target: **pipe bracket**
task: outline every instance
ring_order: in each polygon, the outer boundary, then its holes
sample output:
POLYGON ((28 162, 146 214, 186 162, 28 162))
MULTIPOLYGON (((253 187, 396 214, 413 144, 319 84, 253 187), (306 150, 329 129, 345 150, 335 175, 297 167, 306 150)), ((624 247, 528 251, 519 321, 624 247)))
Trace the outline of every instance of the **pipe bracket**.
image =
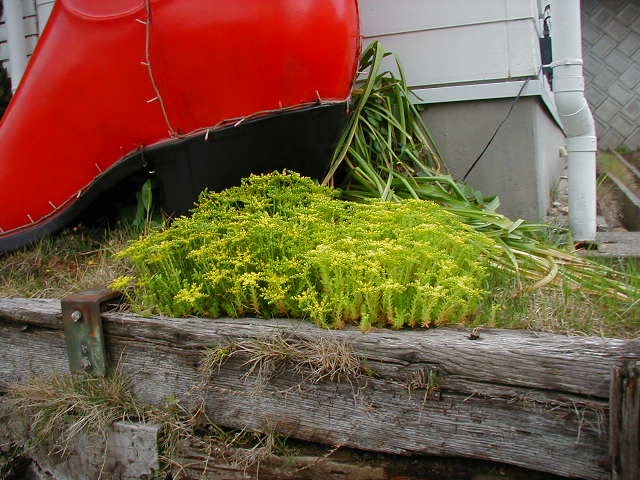
POLYGON ((563 59, 557 60, 545 65, 542 66, 544 67, 551 68, 555 68, 559 66, 568 66, 577 65, 582 66, 584 62, 583 61, 582 59, 578 58, 567 58, 563 59))
POLYGON ((561 76, 557 76, 556 77, 554 73, 553 84, 553 89, 554 93, 569 92, 584 92, 584 77, 581 75, 561 76))
POLYGON ((570 152, 597 152, 597 137, 593 136, 579 136, 577 137, 570 137, 566 139, 567 150, 570 152))

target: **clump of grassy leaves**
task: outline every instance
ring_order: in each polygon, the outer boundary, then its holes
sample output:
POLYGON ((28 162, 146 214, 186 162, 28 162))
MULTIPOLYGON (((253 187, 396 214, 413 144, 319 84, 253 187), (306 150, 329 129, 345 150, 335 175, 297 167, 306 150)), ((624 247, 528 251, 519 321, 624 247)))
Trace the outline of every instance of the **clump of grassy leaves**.
MULTIPOLYGON (((497 273, 494 277, 490 278, 488 287, 491 291, 484 304, 480 307, 472 325, 478 326, 533 330, 574 335, 594 335, 607 337, 636 338, 640 335, 640 298, 624 300, 611 295, 596 295, 578 288, 569 288, 566 283, 560 285, 553 283, 534 290, 524 291, 515 281, 504 274, 497 273)), ((593 263, 601 266, 605 272, 613 268, 620 276, 624 275, 628 278, 626 287, 630 290, 640 291, 640 268, 634 259, 624 261, 593 263)))
MULTIPOLYGON (((135 203, 131 194, 120 194, 121 203, 111 209, 119 214, 117 221, 100 203, 83 215, 80 222, 52 236, 48 236, 11 252, 0 253, 0 296, 49 297, 61 297, 84 290, 103 288, 116 278, 128 274, 131 266, 115 257, 130 241, 165 223, 166 218, 154 212, 151 181, 147 180, 136 193, 135 203)), ((115 190, 112 194, 119 194, 120 190, 115 190)))
POLYGON ((336 199, 337 192, 298 175, 273 173, 265 176, 254 176, 223 192, 203 194, 191 217, 178 218, 169 228, 153 233, 129 246, 121 255, 131 261, 137 273, 135 278, 120 278, 113 286, 122 289, 132 282, 136 285, 129 297, 137 310, 173 315, 295 317, 310 319, 323 326, 340 328, 348 323, 359 323, 364 330, 374 326, 399 328, 458 322, 471 317, 486 294, 482 285, 489 272, 486 252, 495 247, 491 239, 479 234, 433 203, 413 200, 393 203, 377 201, 357 203, 336 199))
POLYGON ((104 441, 113 423, 118 421, 151 423, 163 425, 164 428, 160 446, 165 460, 175 457, 179 441, 188 429, 188 423, 174 407, 156 407, 143 403, 132 394, 129 381, 119 369, 108 378, 67 375, 57 375, 46 377, 35 377, 27 383, 8 385, 6 398, 12 412, 22 415, 28 422, 28 439, 16 439, 25 442, 28 448, 46 448, 49 455, 55 455, 63 458, 71 452, 78 440, 79 435, 86 435, 99 441, 104 441))
MULTIPOLYGON (((335 184, 345 190, 346 197, 359 201, 375 198, 391 201, 402 201, 409 198, 435 201, 444 211, 452 214, 460 221, 499 246, 486 251, 497 271, 491 289, 518 295, 546 288, 558 289, 567 297, 574 291, 607 298, 617 311, 630 313, 625 320, 638 326, 640 295, 637 273, 620 271, 578 256, 569 246, 560 247, 547 241, 552 235, 558 236, 549 225, 531 223, 521 220, 513 221, 497 212, 499 201, 494 197, 488 198, 447 174, 442 160, 411 97, 400 64, 396 61, 399 76, 382 69, 384 58, 388 56, 380 43, 374 41, 364 53, 359 67, 366 75, 354 92, 354 111, 336 152, 324 184, 335 184)), ((510 304, 504 298, 497 305, 510 304)))
MULTIPOLYGON (((114 422, 119 421, 156 424, 161 427, 159 443, 160 468, 153 478, 181 478, 192 462, 189 456, 201 451, 205 464, 213 459, 222 460, 246 469, 255 469, 261 461, 275 455, 283 455, 289 453, 283 439, 270 431, 260 432, 224 429, 209 422, 203 425, 202 412, 198 409, 194 412, 187 410, 175 399, 170 398, 162 405, 153 405, 142 402, 133 395, 129 378, 118 369, 105 378, 69 375, 58 375, 32 378, 28 383, 8 385, 6 399, 11 415, 20 414, 27 422, 27 438, 13 438, 17 443, 13 446, 15 458, 26 448, 45 448, 48 454, 63 458, 77 449, 80 435, 87 436, 90 442, 105 443, 114 422)), ((0 474, 3 468, 0 455, 0 474)), ((21 434, 13 431, 12 437, 21 434)))

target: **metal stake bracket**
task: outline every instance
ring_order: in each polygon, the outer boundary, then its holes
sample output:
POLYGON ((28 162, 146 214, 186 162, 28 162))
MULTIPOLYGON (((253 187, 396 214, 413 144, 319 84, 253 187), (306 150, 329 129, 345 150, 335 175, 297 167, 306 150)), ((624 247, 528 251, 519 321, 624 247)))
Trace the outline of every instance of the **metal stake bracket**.
POLYGON ((106 303, 119 297, 120 293, 105 289, 82 292, 65 297, 61 301, 65 340, 67 348, 70 369, 72 373, 79 373, 102 377, 106 375, 106 367, 107 363, 102 324, 101 314, 106 303))

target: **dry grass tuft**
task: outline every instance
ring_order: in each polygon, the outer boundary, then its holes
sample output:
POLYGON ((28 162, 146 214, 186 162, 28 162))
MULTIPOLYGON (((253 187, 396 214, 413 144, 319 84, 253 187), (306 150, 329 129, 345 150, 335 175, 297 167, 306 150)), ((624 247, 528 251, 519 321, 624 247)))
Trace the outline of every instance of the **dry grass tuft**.
POLYGON ((426 369, 421 369, 409 375, 406 380, 406 387, 410 397, 415 390, 424 390, 423 403, 424 403, 428 400, 440 400, 440 389, 437 370, 430 368, 426 369))
POLYGON ((190 437, 183 440, 182 444, 185 456, 173 464, 173 478, 205 478, 207 473, 210 469, 215 468, 214 464, 223 465, 225 469, 241 469, 247 478, 260 478, 260 465, 275 457, 288 457, 297 453, 294 449, 290 448, 284 439, 268 429, 264 432, 252 432, 244 430, 237 431, 227 431, 216 427, 211 434, 199 437, 190 437))
MULTIPOLYGON (((568 335, 593 336, 634 339, 639 337, 640 329, 640 298, 627 306, 605 296, 597 298, 580 290, 555 286, 548 286, 537 291, 524 293, 515 288, 494 291, 494 296, 487 307, 481 310, 472 325, 491 328, 521 329, 568 335)), ((637 266, 634 262, 627 267, 631 271, 637 271, 637 266)), ((640 286, 636 281, 634 288, 640 286)))
POLYGON ((242 430, 231 435, 227 435, 228 439, 218 437, 217 441, 223 440, 222 458, 227 459, 232 465, 241 467, 244 471, 252 468, 259 469, 260 464, 271 457, 286 453, 282 439, 270 431, 264 432, 249 432, 242 430))
POLYGON ((216 460, 226 462, 246 470, 259 468, 259 464, 271 456, 286 453, 284 440, 271 431, 257 432, 225 430, 212 423, 200 409, 190 413, 175 400, 169 399, 164 406, 149 405, 137 400, 131 392, 129 381, 121 371, 117 370, 108 378, 60 375, 32 379, 29 383, 8 385, 6 394, 8 411, 19 414, 28 421, 28 438, 15 439, 19 444, 30 447, 47 448, 48 454, 64 457, 72 452, 80 435, 87 435, 92 441, 105 442, 111 426, 116 421, 153 423, 162 425, 162 433, 159 446, 161 467, 159 479, 170 471, 177 479, 189 468, 189 448, 205 453, 202 461, 208 462, 216 460))
POLYGON ((79 225, 53 236, 43 239, 34 244, 0 256, 0 296, 9 297, 18 297, 58 298, 79 291, 105 287, 118 277, 129 273, 130 267, 124 262, 115 258, 114 254, 125 247, 131 239, 137 237, 138 233, 133 228, 122 226, 113 230, 91 229, 79 225))
POLYGON ((291 334, 278 333, 267 337, 236 342, 228 346, 207 350, 200 366, 203 378, 209 378, 217 373, 225 362, 232 357, 239 356, 245 360, 243 365, 247 368, 246 376, 255 375, 259 384, 263 384, 278 372, 286 369, 302 376, 306 382, 315 383, 325 380, 339 382, 343 381, 356 382, 367 372, 362 360, 351 344, 338 339, 322 338, 318 341, 291 334))
POLYGON ((66 455, 72 442, 82 433, 105 438, 107 429, 116 421, 152 421, 153 415, 148 408, 133 397, 129 390, 129 383, 120 372, 115 372, 111 378, 84 377, 65 375, 59 375, 43 378, 33 378, 29 383, 9 385, 7 399, 12 410, 21 414, 30 421, 30 430, 33 445, 46 445, 52 455, 66 455))

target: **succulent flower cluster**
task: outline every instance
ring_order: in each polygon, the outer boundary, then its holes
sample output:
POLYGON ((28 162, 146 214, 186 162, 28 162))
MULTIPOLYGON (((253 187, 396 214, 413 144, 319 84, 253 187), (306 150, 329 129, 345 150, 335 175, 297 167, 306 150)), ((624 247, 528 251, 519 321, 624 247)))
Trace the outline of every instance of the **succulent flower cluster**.
POLYGON ((492 240, 476 232, 433 202, 410 200, 395 203, 376 201, 357 203, 337 199, 339 192, 292 172, 249 177, 242 184, 219 193, 204 193, 192 215, 175 220, 170 227, 139 239, 120 254, 132 262, 137 272, 137 278, 119 278, 112 286, 128 291, 136 310, 178 316, 250 316, 307 318, 325 327, 340 328, 347 324, 359 324, 361 328, 423 326, 461 321, 472 316, 487 293, 482 287, 490 269, 486 253, 496 248, 492 240))

